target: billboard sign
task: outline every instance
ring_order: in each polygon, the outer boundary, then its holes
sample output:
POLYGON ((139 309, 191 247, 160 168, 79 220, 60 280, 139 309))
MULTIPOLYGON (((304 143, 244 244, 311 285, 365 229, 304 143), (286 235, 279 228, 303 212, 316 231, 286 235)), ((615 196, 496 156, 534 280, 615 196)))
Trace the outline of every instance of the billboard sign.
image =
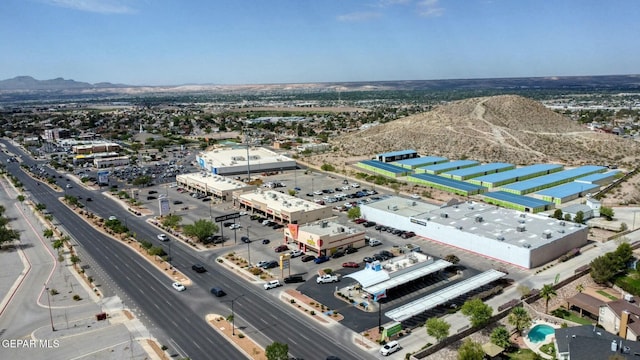
POLYGON ((220 216, 214 218, 215 222, 220 222, 232 219, 235 219, 240 217, 240 214, 238 213, 230 213, 232 214, 228 214, 220 216))

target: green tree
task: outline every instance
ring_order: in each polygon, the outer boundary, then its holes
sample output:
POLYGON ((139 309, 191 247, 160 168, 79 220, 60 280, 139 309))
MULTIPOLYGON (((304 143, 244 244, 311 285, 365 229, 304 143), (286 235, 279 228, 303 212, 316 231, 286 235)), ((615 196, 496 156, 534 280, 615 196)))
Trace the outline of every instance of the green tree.
POLYGON ((490 306, 484 303, 479 299, 471 299, 473 300, 468 300, 462 305, 461 310, 462 314, 469 317, 473 327, 477 327, 481 326, 486 325, 491 317, 493 310, 490 306))
POLYGON ((11 243, 16 240, 20 240, 20 234, 17 230, 8 228, 6 226, 2 226, 1 228, 0 226, 0 247, 5 243, 11 243))
POLYGON ((268 360, 288 360, 288 346, 289 345, 277 342, 273 342, 273 343, 265 348, 265 355, 268 360))
POLYGON ((633 256, 633 250, 630 244, 626 242, 621 242, 618 246, 614 252, 615 257, 617 258, 620 263, 620 270, 624 269, 625 264, 629 261, 630 261, 633 256))
POLYGON ((509 315, 507 320, 509 324, 515 327, 516 331, 521 335, 522 331, 530 326, 532 320, 528 312, 521 306, 516 306, 518 307, 513 308, 509 315))
POLYGON ((335 169, 333 165, 326 163, 325 163, 321 166, 321 170, 326 171, 335 171, 335 169))
POLYGON ((75 254, 70 257, 70 260, 74 266, 75 265, 80 262, 81 262, 80 258, 76 255, 75 254))
POLYGON ((58 251, 62 248, 64 244, 63 240, 59 239, 53 242, 53 248, 58 251))
POLYGON ((162 256, 166 255, 165 251, 164 250, 161 246, 153 246, 147 250, 148 254, 152 256, 162 256))
POLYGON ((613 209, 609 207, 601 206, 600 211, 600 216, 607 218, 605 219, 609 221, 613 220, 615 214, 613 209))
POLYGON ((499 326, 493 330, 490 336, 490 338, 492 343, 501 347, 505 349, 509 347, 511 345, 510 336, 510 335, 507 329, 503 326, 499 326))
POLYGON ((561 209, 556 209, 553 214, 553 217, 559 220, 562 220, 563 218, 563 213, 561 209))
POLYGON ((208 237, 212 235, 218 231, 218 226, 214 223, 205 219, 201 219, 196 221, 192 224, 188 224, 183 226, 183 231, 185 235, 189 236, 194 237, 200 242, 204 241, 208 237))
POLYGON ((173 214, 169 214, 171 215, 163 216, 161 222, 163 226, 176 229, 180 224, 182 220, 182 216, 173 214))
POLYGON ((607 253, 594 259, 590 264, 590 274, 592 278, 596 283, 600 284, 604 284, 613 278, 619 271, 617 262, 615 258, 612 253, 607 253))
POLYGON ((351 220, 359 218, 361 216, 361 212, 359 207, 358 206, 354 206, 349 209, 347 213, 348 218, 351 220))
POLYGON ((141 175, 143 176, 139 176, 132 181, 132 184, 138 186, 147 186, 152 183, 152 179, 151 176, 145 175, 141 175))
POLYGON ((439 342, 446 338, 449 334, 450 326, 451 325, 442 319, 433 317, 427 320, 425 324, 427 334, 435 338, 439 342))
POLYGON ((43 236, 45 236, 49 241, 54 235, 54 233, 52 229, 51 229, 48 228, 43 230, 43 236))
POLYGON ((540 296, 545 300, 545 313, 548 313, 548 305, 550 300, 557 295, 556 291, 551 284, 544 284, 540 292, 540 296))
POLYGON ((484 352, 480 343, 475 342, 468 337, 462 344, 458 350, 458 354, 457 359, 460 360, 482 360, 484 357, 484 352))
POLYGON ((582 211, 578 211, 575 216, 573 221, 576 223, 582 224, 584 221, 584 213, 582 211))
POLYGON ((568 214, 568 213, 564 215, 564 220, 567 221, 572 221, 571 214, 568 214))

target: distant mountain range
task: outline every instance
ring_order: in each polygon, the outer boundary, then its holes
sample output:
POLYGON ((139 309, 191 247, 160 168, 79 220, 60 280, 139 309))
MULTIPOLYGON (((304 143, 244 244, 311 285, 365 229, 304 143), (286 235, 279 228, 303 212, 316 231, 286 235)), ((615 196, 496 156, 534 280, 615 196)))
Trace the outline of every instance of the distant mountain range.
POLYGON ((149 92, 192 92, 211 91, 215 92, 236 91, 249 91, 253 92, 268 91, 344 91, 427 90, 484 90, 488 89, 501 90, 536 90, 563 89, 577 91, 591 90, 640 91, 640 75, 607 75, 605 76, 574 76, 466 79, 425 80, 374 81, 352 82, 332 82, 285 84, 257 84, 235 85, 197 84, 167 86, 136 86, 104 82, 94 84, 59 78, 48 80, 38 80, 28 76, 20 76, 10 79, 0 81, 0 91, 7 92, 32 92, 46 91, 53 92, 57 91, 66 93, 77 92, 87 93, 92 91, 103 92, 107 89, 116 89, 116 92, 142 93, 149 92))
POLYGON ((80 82, 73 80, 66 80, 62 78, 58 78, 47 80, 37 80, 30 76, 19 76, 14 78, 5 80, 0 80, 0 90, 30 91, 47 90, 72 90, 95 89, 132 87, 128 85, 113 84, 108 82, 102 83, 92 84, 84 82, 80 82))

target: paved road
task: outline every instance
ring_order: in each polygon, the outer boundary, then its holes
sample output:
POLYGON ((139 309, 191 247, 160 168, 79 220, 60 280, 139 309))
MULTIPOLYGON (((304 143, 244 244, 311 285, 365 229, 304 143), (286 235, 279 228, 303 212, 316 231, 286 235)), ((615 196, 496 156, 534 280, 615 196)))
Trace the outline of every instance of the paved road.
MULTIPOLYGON (((256 338, 264 347, 274 341, 289 343, 291 355, 311 359, 332 354, 344 359, 356 359, 371 358, 370 354, 355 348, 351 341, 350 332, 340 325, 330 331, 325 327, 308 322, 304 317, 273 298, 261 289, 216 268, 212 259, 217 253, 207 255, 209 259, 184 248, 181 244, 173 247, 172 252, 175 265, 188 273, 195 284, 183 293, 176 293, 170 289, 169 280, 160 272, 144 261, 138 261, 125 246, 102 235, 79 218, 56 199, 58 195, 45 186, 39 186, 18 168, 18 164, 10 164, 7 169, 22 181, 28 189, 38 189, 30 195, 47 206, 57 220, 77 241, 80 253, 90 255, 94 263, 105 273, 99 275, 106 280, 105 288, 111 287, 113 293, 122 289, 133 303, 129 305, 145 318, 149 319, 151 331, 166 345, 176 344, 175 350, 183 356, 188 356, 193 359, 208 359, 214 351, 221 358, 242 358, 241 354, 208 326, 203 319, 206 313, 229 313, 230 303, 220 303, 207 292, 212 285, 222 285, 227 291, 229 300, 244 295, 234 306, 237 319, 244 321, 257 331, 256 338), (202 274, 189 273, 190 264, 203 261, 209 264, 209 272, 202 274)), ((155 240, 156 230, 139 218, 130 217, 127 225, 140 236, 155 240)), ((104 216, 120 210, 119 205, 106 200, 97 205, 95 199, 90 206, 92 211, 104 216)), ((21 153, 12 144, 7 144, 12 152, 21 153)), ((30 165, 31 161, 23 154, 24 162, 30 165)))

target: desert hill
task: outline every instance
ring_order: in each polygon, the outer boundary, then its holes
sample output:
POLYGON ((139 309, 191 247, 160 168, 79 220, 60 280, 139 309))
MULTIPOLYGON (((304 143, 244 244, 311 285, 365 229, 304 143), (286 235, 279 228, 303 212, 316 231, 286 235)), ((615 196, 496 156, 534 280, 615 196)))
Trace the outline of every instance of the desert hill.
POLYGON ((587 164, 615 164, 630 168, 635 167, 640 153, 640 143, 609 134, 596 133, 573 121, 544 107, 541 103, 520 96, 504 95, 498 96, 466 99, 439 106, 428 112, 411 116, 367 129, 335 138, 331 142, 337 150, 328 156, 322 156, 322 160, 339 165, 356 160, 372 157, 376 153, 407 149, 413 149, 424 155, 444 156, 453 159, 467 158, 487 162, 507 162, 519 165, 538 163, 561 163, 568 166, 587 164))

